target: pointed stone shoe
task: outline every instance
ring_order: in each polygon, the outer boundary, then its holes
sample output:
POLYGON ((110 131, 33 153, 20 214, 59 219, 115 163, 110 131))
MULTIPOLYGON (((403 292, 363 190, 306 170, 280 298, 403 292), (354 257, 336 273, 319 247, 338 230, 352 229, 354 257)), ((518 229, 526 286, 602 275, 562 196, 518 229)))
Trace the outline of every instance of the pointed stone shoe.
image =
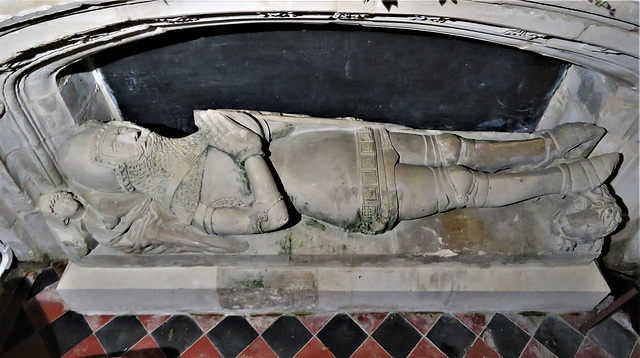
POLYGON ((547 150, 545 164, 550 164, 556 159, 572 159, 585 158, 590 153, 607 131, 603 128, 593 124, 583 123, 566 123, 549 130, 536 132, 538 137, 542 137, 545 141, 547 150))
POLYGON ((602 185, 611 175, 613 170, 618 163, 621 157, 619 153, 610 153, 592 158, 584 159, 566 164, 560 164, 554 167, 559 168, 563 174, 563 186, 561 190, 561 194, 565 195, 571 192, 584 192, 592 190, 602 185))

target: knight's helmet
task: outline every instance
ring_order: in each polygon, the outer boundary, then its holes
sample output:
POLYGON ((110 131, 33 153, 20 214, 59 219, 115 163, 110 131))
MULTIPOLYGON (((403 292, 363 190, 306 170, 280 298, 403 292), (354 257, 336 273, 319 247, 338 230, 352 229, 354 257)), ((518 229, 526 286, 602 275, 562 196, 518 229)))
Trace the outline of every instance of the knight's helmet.
POLYGON ((110 158, 102 149, 104 142, 105 134, 123 127, 136 126, 132 123, 115 121, 104 123, 96 121, 88 121, 80 126, 79 132, 72 137, 57 150, 57 160, 61 171, 66 178, 86 187, 100 191, 111 192, 133 191, 132 187, 123 178, 122 171, 126 169, 121 158, 110 158))

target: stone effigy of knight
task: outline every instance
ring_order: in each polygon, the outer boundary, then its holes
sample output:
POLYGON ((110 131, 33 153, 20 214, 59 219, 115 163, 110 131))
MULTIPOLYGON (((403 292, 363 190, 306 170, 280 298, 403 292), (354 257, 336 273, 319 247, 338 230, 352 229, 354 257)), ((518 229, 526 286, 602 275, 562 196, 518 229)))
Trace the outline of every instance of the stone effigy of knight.
MULTIPOLYGON (((526 139, 504 141, 466 138, 452 133, 426 134, 398 126, 349 120, 324 119, 245 110, 203 110, 194 112, 198 132, 182 138, 166 138, 130 122, 85 122, 58 151, 57 160, 70 188, 52 195, 48 204, 50 212, 66 225, 76 221, 80 231, 91 233, 98 242, 131 253, 177 252, 184 251, 240 252, 246 249, 246 243, 232 239, 233 235, 259 234, 283 229, 297 213, 353 232, 376 234, 393 229, 399 221, 416 219, 456 209, 501 207, 542 196, 606 192, 605 184, 621 157, 616 153, 587 157, 606 132, 594 124, 570 123, 535 133, 526 139)), ((612 202, 600 209, 597 220, 579 224, 561 226, 559 234, 587 241, 607 235, 620 223, 620 209, 612 202)))

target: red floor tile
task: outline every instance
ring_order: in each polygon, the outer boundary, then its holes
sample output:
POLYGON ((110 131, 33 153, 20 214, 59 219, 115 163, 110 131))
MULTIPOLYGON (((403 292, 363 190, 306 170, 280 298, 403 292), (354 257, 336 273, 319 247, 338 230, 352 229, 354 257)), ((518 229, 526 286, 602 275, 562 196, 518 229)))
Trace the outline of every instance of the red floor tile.
POLYGON ((454 316, 460 320, 464 325, 477 335, 480 335, 484 329, 491 319, 492 315, 488 315, 479 313, 468 313, 464 314, 454 314, 454 316))
POLYGON ((435 324, 438 320, 442 314, 440 313, 407 313, 401 315, 423 334, 427 334, 429 331, 435 324))
POLYGON ((205 335, 207 333, 221 321, 225 317, 222 315, 191 315, 191 318, 197 323, 199 327, 205 335))
POLYGON ((500 358, 500 355, 494 350, 485 343, 482 339, 478 338, 472 345, 469 350, 465 356, 465 358, 500 358))
POLYGON ((527 345, 521 354, 520 358, 557 358, 557 356, 539 342, 532 338, 527 345))
POLYGON ((101 328, 115 317, 114 315, 85 315, 85 319, 93 331, 94 332, 98 331, 101 328))
POLYGON ((351 318, 359 324, 361 328, 363 328, 369 335, 373 333, 384 320, 387 317, 388 313, 353 313, 355 314, 350 314, 351 318))
POLYGON ((443 353, 432 343, 428 339, 424 338, 418 344, 414 349, 408 356, 408 358, 447 358, 447 356, 443 353))
POLYGON ((127 352, 124 355, 124 357, 131 358, 164 358, 165 356, 160 348, 153 338, 149 335, 148 335, 135 345, 127 352))
POLYGON ((263 337, 258 337, 242 352, 238 356, 238 358, 258 358, 256 357, 265 358, 279 358, 268 345, 262 338, 263 337))
POLYGON ((295 358, 334 358, 333 354, 329 350, 320 340, 314 337, 295 355, 295 358))
POLYGON ((257 315, 255 316, 246 316, 247 320, 256 331, 259 334, 261 334, 273 324, 279 317, 278 315, 257 315))
POLYGON ((55 289, 55 285, 51 285, 35 296, 28 300, 22 306, 36 329, 39 329, 54 321, 68 311, 68 308, 55 289))
POLYGON ((38 333, 35 333, 14 347, 8 352, 3 355, 2 358, 47 358, 51 356, 46 347, 42 339, 38 333))
POLYGON ((640 341, 637 341, 633 351, 632 352, 630 356, 630 358, 640 358, 640 341))
POLYGON ((572 327, 577 330, 579 329, 580 325, 582 325, 586 320, 589 314, 585 313, 571 313, 569 314, 563 314, 559 315, 559 317, 572 327))
POLYGON ((90 335, 90 336, 66 353, 62 358, 73 358, 92 357, 107 356, 103 348, 97 338, 94 334, 90 335))
POLYGON ((309 316, 298 315, 297 317, 305 326, 310 332, 314 335, 320 331, 333 316, 334 315, 307 315, 309 316))
POLYGON ((168 319, 172 316, 168 315, 138 315, 137 317, 149 333, 153 332, 157 328, 168 319))
POLYGON ((587 338, 583 342, 579 349, 574 358, 612 358, 612 356, 597 346, 597 345, 587 338))
POLYGON ((181 355, 181 358, 223 358, 219 353, 215 347, 207 337, 203 336, 186 351, 181 355))
POLYGON ((373 338, 368 338, 356 351, 350 358, 392 358, 373 338))

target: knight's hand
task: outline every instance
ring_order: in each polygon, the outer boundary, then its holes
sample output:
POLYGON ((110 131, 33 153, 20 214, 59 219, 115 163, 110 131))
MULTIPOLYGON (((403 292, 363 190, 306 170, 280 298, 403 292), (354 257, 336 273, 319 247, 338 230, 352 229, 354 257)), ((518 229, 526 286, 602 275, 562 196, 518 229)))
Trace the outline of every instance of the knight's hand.
POLYGON ((195 117, 196 124, 207 136, 210 142, 209 144, 215 148, 227 153, 234 157, 238 162, 242 163, 251 156, 258 155, 263 155, 261 138, 257 134, 238 123, 229 117, 218 111, 214 110, 198 111, 195 117))

